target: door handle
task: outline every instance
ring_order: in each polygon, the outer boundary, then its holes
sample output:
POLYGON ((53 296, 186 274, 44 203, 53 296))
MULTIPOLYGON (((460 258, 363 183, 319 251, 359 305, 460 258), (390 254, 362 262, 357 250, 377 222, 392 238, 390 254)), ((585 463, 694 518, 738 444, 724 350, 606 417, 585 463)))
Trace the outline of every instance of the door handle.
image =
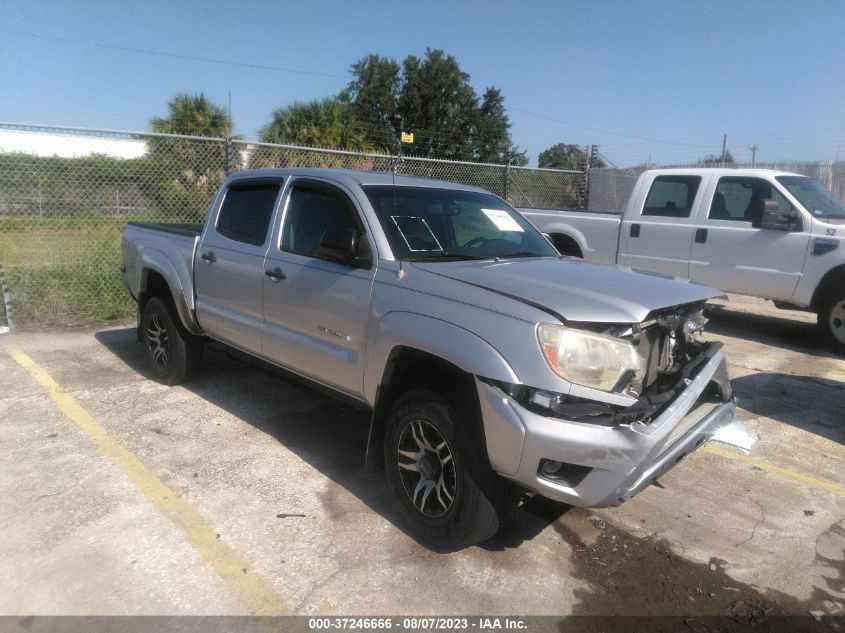
POLYGON ((640 236, 641 225, 637 223, 635 223, 630 225, 630 231, 629 233, 630 237, 637 238, 640 236))
POLYGON ((708 234, 708 230, 705 228, 697 228, 695 235, 695 242, 700 244, 706 243, 708 234))
POLYGON ((214 263, 216 261, 216 257, 212 250, 207 252, 203 253, 202 252, 201 257, 202 259, 210 263, 214 263))
POLYGON ((277 267, 271 269, 266 269, 264 272, 265 276, 270 277, 275 283, 286 278, 286 276, 283 272, 281 268, 277 267))

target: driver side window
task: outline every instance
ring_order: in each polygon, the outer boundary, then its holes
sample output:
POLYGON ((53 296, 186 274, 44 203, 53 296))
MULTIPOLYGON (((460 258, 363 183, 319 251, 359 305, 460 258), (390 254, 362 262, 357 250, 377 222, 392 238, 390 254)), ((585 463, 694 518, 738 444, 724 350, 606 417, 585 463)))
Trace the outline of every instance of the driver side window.
POLYGON ((281 246, 282 250, 317 257, 322 257, 319 245, 323 234, 327 229, 340 229, 353 228, 360 231, 355 214, 355 210, 342 193, 302 185, 294 186, 286 215, 281 246))
POLYGON ((755 219, 755 215, 762 212, 762 201, 771 200, 777 202, 781 211, 788 211, 793 207, 776 188, 769 182, 760 178, 731 176, 720 178, 709 210, 708 219, 725 220, 750 223, 755 219))

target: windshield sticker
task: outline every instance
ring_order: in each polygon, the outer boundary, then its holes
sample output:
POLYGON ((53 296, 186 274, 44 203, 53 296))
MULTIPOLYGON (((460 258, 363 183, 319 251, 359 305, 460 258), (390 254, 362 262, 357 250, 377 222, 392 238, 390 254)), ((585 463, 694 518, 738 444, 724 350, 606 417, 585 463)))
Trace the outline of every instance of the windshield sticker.
POLYGON ((408 248, 410 252, 441 252, 444 250, 424 218, 417 216, 390 216, 404 242, 408 248))
POLYGON ((524 230, 509 213, 503 210, 487 209, 482 208, 481 210, 499 230, 504 232, 509 231, 524 232, 524 230))

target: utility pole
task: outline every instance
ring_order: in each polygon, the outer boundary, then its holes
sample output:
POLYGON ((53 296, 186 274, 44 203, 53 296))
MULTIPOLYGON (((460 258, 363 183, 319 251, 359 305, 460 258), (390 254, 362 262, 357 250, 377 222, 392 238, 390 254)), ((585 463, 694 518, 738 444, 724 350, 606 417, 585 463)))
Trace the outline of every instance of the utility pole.
POLYGON ((724 167, 726 160, 726 144, 727 134, 725 133, 723 137, 722 149, 721 158, 721 166, 724 167))
POLYGON ((752 168, 755 167, 756 163, 756 152, 759 148, 758 144, 754 144, 749 147, 749 148, 752 152, 752 168))

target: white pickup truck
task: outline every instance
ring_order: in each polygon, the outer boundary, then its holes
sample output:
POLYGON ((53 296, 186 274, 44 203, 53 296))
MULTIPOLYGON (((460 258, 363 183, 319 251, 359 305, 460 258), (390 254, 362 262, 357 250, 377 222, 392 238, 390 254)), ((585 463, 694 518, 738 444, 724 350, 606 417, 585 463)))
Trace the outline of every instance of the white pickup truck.
POLYGON ((778 307, 807 309, 816 313, 821 332, 833 351, 845 356, 845 248, 841 248, 845 234, 845 204, 814 179, 791 173, 759 169, 688 168, 647 170, 640 176, 622 214, 521 209, 522 213, 553 241, 560 253, 593 261, 615 263, 632 268, 686 278, 729 292, 773 300, 778 307))

